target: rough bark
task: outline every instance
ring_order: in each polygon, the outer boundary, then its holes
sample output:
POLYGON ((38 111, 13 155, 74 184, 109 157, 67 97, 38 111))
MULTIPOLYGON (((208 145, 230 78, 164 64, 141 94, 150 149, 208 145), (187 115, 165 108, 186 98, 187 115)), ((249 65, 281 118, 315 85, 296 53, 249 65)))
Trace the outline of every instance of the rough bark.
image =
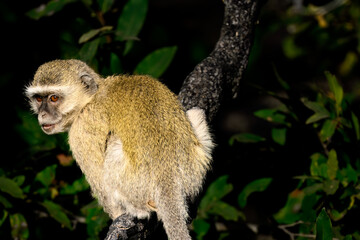
MULTIPOLYGON (((257 21, 259 6, 259 0, 224 0, 225 8, 224 19, 219 40, 211 54, 196 66, 194 70, 188 75, 183 84, 179 94, 179 98, 186 110, 197 107, 205 110, 208 120, 211 121, 218 111, 225 89, 231 89, 232 96, 236 98, 240 80, 248 62, 248 58, 252 44, 253 39, 254 27, 257 21)), ((158 223, 154 213, 149 220, 138 220, 120 216, 109 229, 107 240, 126 239, 149 239, 156 228, 158 223)))
POLYGON ((208 120, 212 120, 219 108, 225 89, 231 88, 233 98, 237 96, 240 80, 247 65, 249 55, 253 40, 254 26, 257 21, 259 6, 259 2, 254 0, 224 0, 225 8, 224 20, 222 26, 220 38, 211 54, 196 66, 194 70, 188 76, 185 80, 179 94, 179 97, 186 110, 195 107, 205 109, 208 120))

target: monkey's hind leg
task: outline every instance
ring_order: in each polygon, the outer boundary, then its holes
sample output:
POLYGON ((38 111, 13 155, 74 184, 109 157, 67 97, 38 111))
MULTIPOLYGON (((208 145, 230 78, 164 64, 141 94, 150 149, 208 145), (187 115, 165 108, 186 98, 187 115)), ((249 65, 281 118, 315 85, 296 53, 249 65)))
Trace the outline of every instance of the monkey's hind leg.
POLYGON ((160 194, 156 198, 155 202, 157 206, 157 213, 158 217, 162 220, 163 224, 165 230, 169 240, 191 240, 189 233, 186 222, 188 217, 187 209, 184 198, 181 193, 180 188, 174 191, 164 190, 160 190, 160 194))

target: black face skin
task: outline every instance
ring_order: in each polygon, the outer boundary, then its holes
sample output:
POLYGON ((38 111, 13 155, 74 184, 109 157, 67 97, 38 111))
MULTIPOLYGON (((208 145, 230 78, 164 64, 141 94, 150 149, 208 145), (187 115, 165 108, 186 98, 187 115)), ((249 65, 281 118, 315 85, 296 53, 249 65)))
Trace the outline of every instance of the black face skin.
POLYGON ((48 94, 50 95, 35 95, 34 98, 38 105, 38 120, 44 132, 50 134, 54 130, 55 126, 59 121, 59 117, 61 118, 58 113, 58 107, 62 99, 58 96, 53 94, 48 94))

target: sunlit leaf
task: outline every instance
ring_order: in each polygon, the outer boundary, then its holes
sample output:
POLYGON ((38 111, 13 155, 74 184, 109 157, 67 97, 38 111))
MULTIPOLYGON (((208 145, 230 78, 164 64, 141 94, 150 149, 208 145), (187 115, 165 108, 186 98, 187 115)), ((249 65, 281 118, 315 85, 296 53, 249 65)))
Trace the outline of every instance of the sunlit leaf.
POLYGON ((28 225, 25 218, 22 214, 18 213, 14 214, 10 214, 10 224, 12 229, 11 232, 12 238, 15 239, 24 240, 29 238, 29 232, 28 225))
POLYGON ((75 180, 72 184, 64 186, 64 187, 60 189, 60 194, 76 194, 76 193, 84 191, 89 189, 89 185, 84 176, 79 179, 75 180))
POLYGON ((273 215, 275 219, 278 223, 283 224, 288 224, 293 223, 299 220, 300 216, 299 212, 301 208, 302 202, 304 198, 305 194, 302 190, 297 189, 295 190, 289 194, 287 201, 285 205, 280 211, 273 215))
POLYGON ((109 31, 112 30, 113 27, 111 26, 104 26, 104 27, 96 29, 93 29, 83 34, 79 39, 79 44, 81 44, 87 42, 94 37, 99 34, 103 32, 109 31))
POLYGON ((145 57, 136 67, 134 71, 135 74, 143 74, 150 75, 156 78, 160 77, 163 74, 170 64, 177 50, 177 49, 176 45, 172 47, 165 47, 154 51, 145 57))
POLYGON ((194 229, 194 231, 196 234, 196 239, 198 240, 202 240, 204 237, 208 232, 210 228, 210 224, 204 220, 199 218, 196 218, 193 222, 192 224, 194 229))
POLYGON ((9 215, 8 211, 7 211, 3 209, 2 212, 2 216, 0 220, 0 227, 1 227, 3 223, 4 223, 7 218, 8 214, 9 215))
POLYGON ((325 74, 326 78, 327 78, 330 89, 330 91, 334 94, 336 109, 337 115, 339 115, 341 110, 341 106, 343 99, 343 95, 344 95, 342 86, 340 85, 335 76, 330 73, 326 71, 325 74))
POLYGON ((201 209, 205 209, 209 206, 208 205, 215 201, 219 200, 228 194, 233 190, 233 188, 232 184, 227 184, 228 175, 224 175, 226 176, 222 176, 217 179, 212 183, 210 185, 206 191, 206 192, 200 203, 200 207, 201 209))
POLYGON ((233 146, 234 142, 249 143, 255 143, 265 141, 266 139, 262 137, 255 134, 249 133, 243 133, 239 134, 236 134, 232 136, 229 140, 229 145, 233 146))
POLYGON ((86 214, 86 227, 88 235, 93 239, 97 239, 100 233, 104 228, 108 227, 107 224, 109 220, 109 216, 105 213, 96 200, 94 200, 82 208, 81 211, 85 216, 86 214))
POLYGON ((341 170, 341 175, 343 176, 343 180, 342 178, 341 182, 344 187, 347 187, 349 183, 353 182, 355 185, 358 181, 357 172, 355 170, 350 164, 347 164, 347 167, 342 169, 341 170))
POLYGON ((329 152, 328 156, 327 167, 328 165, 327 172, 329 179, 333 180, 336 177, 338 169, 339 169, 337 155, 336 151, 333 149, 329 152))
POLYGON ((327 141, 334 135, 338 122, 335 120, 331 120, 329 119, 325 121, 320 131, 320 137, 322 141, 323 142, 327 141))
POLYGON ((312 176, 320 176, 326 178, 328 177, 327 172, 327 167, 326 162, 327 164, 327 159, 323 154, 317 153, 313 153, 315 154, 311 155, 311 161, 310 172, 312 176), (326 168, 324 172, 324 165, 326 168))
POLYGON ((357 54, 351 51, 347 53, 344 60, 341 64, 339 70, 340 74, 343 75, 348 75, 354 67, 358 61, 358 59, 357 54))
POLYGON ((214 214, 220 216, 226 220, 229 221, 237 221, 240 215, 242 214, 236 208, 222 201, 217 201, 213 203, 211 207, 208 211, 209 213, 214 214))
POLYGON ((328 179, 326 180, 325 180, 323 184, 324 188, 323 188, 327 195, 331 195, 335 194, 339 187, 339 183, 341 183, 337 180, 332 180, 328 179))
POLYGON ((275 142, 282 146, 285 145, 286 139, 286 135, 287 129, 285 128, 272 128, 271 135, 272 133, 272 138, 274 141, 275 142))
POLYGON ((51 201, 45 200, 42 204, 46 209, 47 210, 51 217, 69 229, 72 229, 71 223, 69 219, 65 213, 61 206, 51 201))
POLYGON ((284 38, 282 45, 283 51, 285 55, 287 58, 292 59, 296 58, 304 54, 304 53, 303 49, 302 49, 296 45, 295 40, 293 36, 289 36, 289 37, 284 38))
POLYGON ((286 116, 282 113, 280 112, 276 109, 264 109, 254 112, 254 115, 267 121, 270 122, 280 123, 281 124, 288 125, 288 123, 286 121, 286 116))
POLYGON ((316 240, 332 240, 333 235, 332 232, 332 226, 331 221, 324 208, 323 208, 318 217, 316 221, 316 240))
POLYGON ((18 186, 16 182, 8 178, 4 177, 0 177, 0 191, 7 193, 10 195, 15 198, 24 198, 23 192, 19 186, 18 186))
POLYGON ((38 7, 27 12, 26 15, 31 18, 37 20, 45 16, 50 16, 57 12, 58 12, 63 9, 63 7, 70 3, 75 2, 77 1, 75 0, 52 0, 47 3, 48 4, 43 4, 38 7))
POLYGON ((257 192, 261 192, 266 190, 272 181, 272 178, 261 178, 263 179, 258 179, 253 181, 245 186, 243 190, 241 192, 238 197, 238 202, 241 208, 245 207, 247 202, 247 199, 252 193, 257 192))
POLYGON ((322 119, 327 118, 331 115, 330 114, 326 108, 321 104, 317 102, 313 102, 308 100, 308 99, 303 98, 302 101, 306 107, 314 111, 315 112, 314 115, 313 115, 306 120, 306 124, 310 124, 318 121, 322 119))
POLYGON ((19 175, 13 178, 14 183, 15 181, 16 183, 19 187, 23 184, 25 180, 25 176, 23 175, 19 175))
POLYGON ((54 180, 55 178, 57 165, 55 164, 47 167, 36 175, 35 180, 40 182, 46 187, 50 185, 54 180))

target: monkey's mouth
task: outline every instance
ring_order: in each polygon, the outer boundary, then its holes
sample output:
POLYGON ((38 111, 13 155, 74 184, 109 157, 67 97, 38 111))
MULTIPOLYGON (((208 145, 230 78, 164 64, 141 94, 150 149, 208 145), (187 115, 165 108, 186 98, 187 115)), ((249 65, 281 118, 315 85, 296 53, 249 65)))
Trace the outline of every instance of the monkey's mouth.
POLYGON ((43 124, 42 126, 43 130, 47 132, 52 130, 55 126, 55 124, 43 124))

